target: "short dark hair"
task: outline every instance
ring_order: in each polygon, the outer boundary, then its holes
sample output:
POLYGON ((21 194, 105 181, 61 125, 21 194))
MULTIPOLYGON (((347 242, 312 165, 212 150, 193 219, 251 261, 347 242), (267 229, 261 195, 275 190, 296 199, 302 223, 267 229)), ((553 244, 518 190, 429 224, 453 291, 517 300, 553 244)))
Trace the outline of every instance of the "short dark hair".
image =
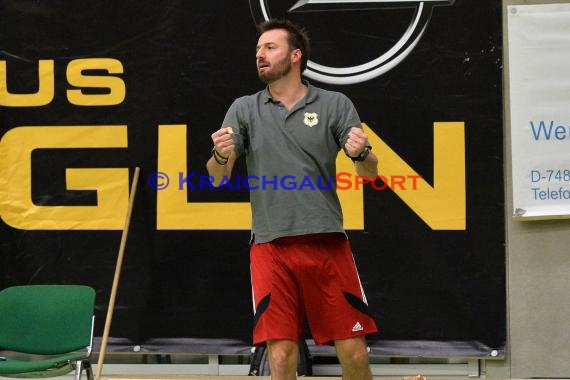
POLYGON ((301 63, 301 73, 306 69, 310 53, 310 43, 308 35, 304 28, 286 19, 270 19, 259 24, 259 29, 261 34, 270 30, 279 29, 285 29, 288 33, 288 42, 291 49, 300 49, 302 54, 301 63))

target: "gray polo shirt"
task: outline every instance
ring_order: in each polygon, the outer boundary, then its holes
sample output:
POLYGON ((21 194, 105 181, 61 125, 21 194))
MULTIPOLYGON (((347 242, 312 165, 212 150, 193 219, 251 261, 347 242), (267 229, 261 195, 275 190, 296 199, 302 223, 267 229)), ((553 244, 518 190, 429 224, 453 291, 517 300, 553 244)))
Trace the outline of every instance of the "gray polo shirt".
POLYGON ((343 232, 341 207, 336 191, 336 158, 339 151, 345 145, 350 127, 361 127, 360 119, 351 101, 341 93, 323 90, 308 84, 308 94, 289 111, 279 102, 273 100, 267 88, 253 95, 238 98, 230 107, 223 121, 223 127, 232 127, 237 156, 245 154, 248 173, 247 186, 250 190, 250 198, 253 216, 252 237, 258 243, 268 242, 279 237, 328 232, 343 232))

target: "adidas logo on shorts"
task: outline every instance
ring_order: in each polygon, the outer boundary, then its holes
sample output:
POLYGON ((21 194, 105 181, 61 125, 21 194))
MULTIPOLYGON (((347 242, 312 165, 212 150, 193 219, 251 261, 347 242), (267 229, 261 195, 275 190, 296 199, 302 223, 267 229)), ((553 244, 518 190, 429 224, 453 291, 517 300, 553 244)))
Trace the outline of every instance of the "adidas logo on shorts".
POLYGON ((357 323, 353 326, 352 331, 353 332, 362 331, 363 329, 362 325, 359 322, 355 322, 357 323))

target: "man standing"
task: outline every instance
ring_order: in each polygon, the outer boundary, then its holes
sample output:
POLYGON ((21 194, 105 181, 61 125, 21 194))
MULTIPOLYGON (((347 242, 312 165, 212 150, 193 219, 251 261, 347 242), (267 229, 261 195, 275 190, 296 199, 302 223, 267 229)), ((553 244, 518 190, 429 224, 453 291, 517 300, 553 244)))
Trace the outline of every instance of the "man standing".
POLYGON ((256 62, 259 77, 268 87, 253 95, 239 98, 231 105, 220 129, 212 134, 214 149, 206 165, 216 187, 228 180, 238 156, 245 155, 248 174, 259 181, 250 192, 253 217, 252 244, 250 254, 253 298, 255 315, 253 337, 254 345, 267 344, 272 380, 295 379, 299 349, 297 343, 301 335, 305 316, 316 344, 334 344, 343 372, 343 379, 360 380, 372 379, 365 336, 377 331, 374 319, 370 316, 348 240, 342 226, 342 213, 335 187, 336 157, 341 148, 354 161, 357 174, 372 177, 377 176, 377 159, 371 151, 357 113, 351 101, 342 94, 317 88, 303 81, 301 74, 306 67, 309 55, 309 41, 304 30, 287 20, 270 20, 259 25, 261 31, 256 50, 256 62), (284 178, 305 184, 302 188, 285 187, 284 178))

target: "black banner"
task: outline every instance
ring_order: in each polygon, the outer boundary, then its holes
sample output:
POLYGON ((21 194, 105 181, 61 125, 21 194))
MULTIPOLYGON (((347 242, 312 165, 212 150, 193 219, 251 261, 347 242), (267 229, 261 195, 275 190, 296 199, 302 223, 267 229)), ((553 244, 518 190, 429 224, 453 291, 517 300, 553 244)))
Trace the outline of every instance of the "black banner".
MULTIPOLYGON (((59 1, 0 0, 0 218, 0 288, 18 284, 77 283, 92 285, 97 291, 96 336, 101 337, 134 167, 141 169, 108 350, 131 350, 137 345, 147 352, 247 353, 251 342, 252 310, 249 277, 249 196, 246 189, 211 190, 203 180, 211 146, 210 134, 219 126, 233 99, 262 89, 255 70, 256 23, 268 17, 287 17, 307 27, 314 48, 306 78, 315 85, 345 93, 354 102, 380 161, 381 181, 357 187, 355 182, 341 194, 346 225, 367 297, 381 332, 370 341, 373 353, 391 355, 504 356, 506 333, 504 203, 503 197, 501 4, 495 1, 379 2, 307 5, 291 10, 296 1, 221 0, 59 1)), ((339 156, 339 171, 353 173, 348 160, 339 156)), ((239 161, 234 173, 246 175, 244 162, 239 161)))

